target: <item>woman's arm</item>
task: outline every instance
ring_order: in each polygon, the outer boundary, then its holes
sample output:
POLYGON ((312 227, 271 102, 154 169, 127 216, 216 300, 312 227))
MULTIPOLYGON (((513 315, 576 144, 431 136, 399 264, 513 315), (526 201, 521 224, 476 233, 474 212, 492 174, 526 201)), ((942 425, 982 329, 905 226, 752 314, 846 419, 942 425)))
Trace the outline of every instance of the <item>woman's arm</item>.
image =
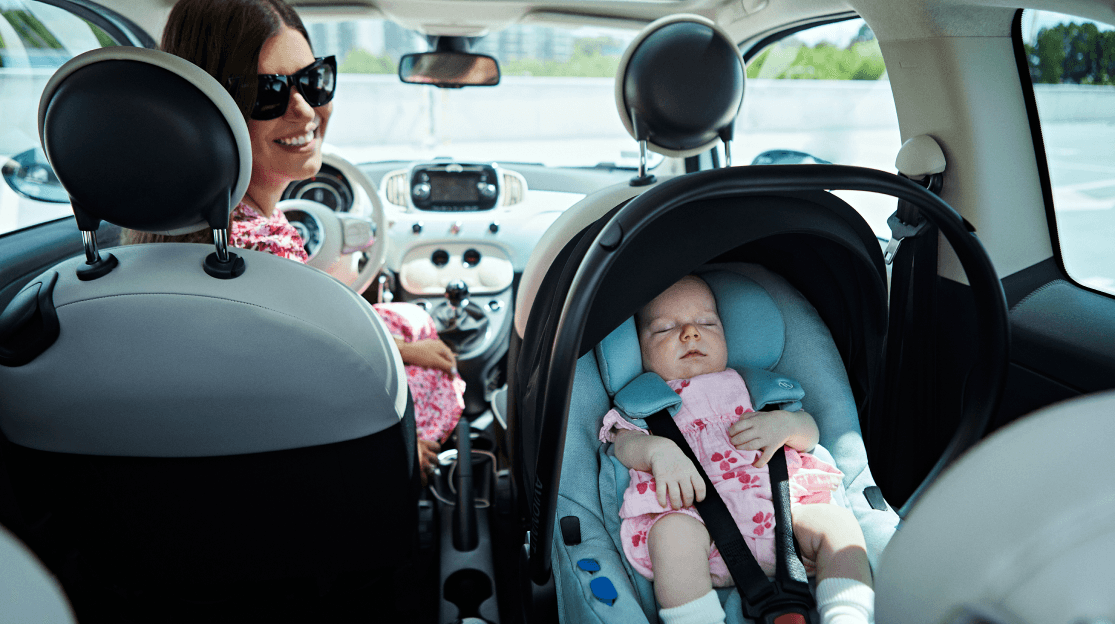
POLYGON ((651 473, 654 477, 657 500, 662 507, 670 506, 676 509, 688 506, 705 498, 706 492, 704 481, 694 465, 675 443, 669 439, 624 429, 615 431, 615 456, 625 467, 651 473))
POLYGON ((729 427, 728 432, 731 441, 736 448, 742 450, 761 450, 762 454, 753 465, 758 468, 766 465, 776 450, 784 445, 798 451, 809 452, 815 447, 819 439, 819 430, 813 417, 805 411, 788 412, 781 409, 768 412, 747 412, 735 423, 729 427))
POLYGON ((413 365, 442 370, 450 373, 454 372, 456 365, 455 356, 451 349, 441 340, 423 340, 407 343, 402 338, 394 337, 396 343, 399 349, 404 364, 413 365))

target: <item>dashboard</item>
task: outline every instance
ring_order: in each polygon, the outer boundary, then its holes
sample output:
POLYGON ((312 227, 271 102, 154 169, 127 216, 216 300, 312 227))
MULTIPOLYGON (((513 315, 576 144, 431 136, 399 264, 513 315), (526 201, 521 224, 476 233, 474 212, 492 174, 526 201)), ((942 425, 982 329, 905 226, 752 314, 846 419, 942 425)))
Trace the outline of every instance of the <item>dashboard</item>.
MULTIPOLYGON (((515 163, 509 166, 493 162, 442 159, 412 162, 392 161, 353 165, 342 153, 326 146, 321 170, 314 177, 292 183, 284 192, 282 200, 310 200, 342 218, 355 217, 371 218, 375 206, 382 205, 383 224, 374 234, 387 245, 376 245, 384 255, 384 266, 396 279, 396 296, 407 301, 442 299, 448 283, 462 279, 472 295, 505 300, 492 305, 511 305, 511 288, 545 231, 562 213, 590 192, 627 180, 632 175, 628 170, 550 168, 536 163, 515 163)), ((293 209, 287 213, 293 225, 303 234, 310 252, 316 251, 325 233, 320 219, 293 209)), ((366 253, 358 251, 353 269, 358 273, 367 262, 366 253)), ((333 269, 319 266, 343 280, 333 269)))
MULTIPOLYGON (((483 411, 491 393, 502 385, 507 375, 502 364, 512 330, 515 287, 532 253, 552 223, 590 192, 630 179, 630 170, 550 168, 540 164, 515 163, 513 169, 493 162, 467 162, 442 159, 414 162, 378 162, 356 166, 326 145, 319 175, 289 185, 279 206, 306 240, 310 265, 327 272, 363 294, 383 267, 395 301, 411 302, 426 309, 438 325, 440 334, 458 349, 458 370, 466 381, 466 411, 483 411), (446 296, 447 286, 459 280, 467 287, 467 297, 451 299, 446 296), (466 311, 475 331, 456 323, 466 311)), ((461 294, 460 284, 453 284, 453 294, 461 294)))
MULTIPOLYGON (((533 248, 546 229, 563 212, 585 194, 541 189, 529 189, 524 174, 496 163, 477 163, 436 160, 409 164, 404 168, 387 171, 379 179, 392 242, 387 264, 397 275, 399 285, 407 296, 421 298, 442 297, 449 282, 463 280, 473 295, 497 295, 512 287, 515 274, 522 271, 533 248)), ((491 305, 509 305, 509 292, 508 300, 491 305)))

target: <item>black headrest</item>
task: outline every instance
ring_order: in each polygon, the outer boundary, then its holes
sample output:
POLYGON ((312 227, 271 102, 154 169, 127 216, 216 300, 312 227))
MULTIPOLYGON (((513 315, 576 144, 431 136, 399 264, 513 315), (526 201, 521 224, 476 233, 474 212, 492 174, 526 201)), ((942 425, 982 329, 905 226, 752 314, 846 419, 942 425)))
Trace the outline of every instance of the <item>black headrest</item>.
POLYGON ((712 21, 697 15, 675 15, 652 22, 631 43, 620 62, 615 94, 621 119, 630 134, 637 140, 647 140, 651 150, 670 156, 684 157, 708 150, 720 138, 730 139, 734 121, 742 103, 745 73, 743 61, 737 46, 712 21))
POLYGON ((209 74, 182 58, 155 50, 130 47, 110 47, 83 53, 60 67, 45 87, 38 111, 39 134, 47 158, 70 197, 80 230, 96 230, 101 220, 134 230, 178 234, 209 228, 227 228, 230 211, 242 198, 251 175, 251 148, 246 123, 231 96, 209 74))

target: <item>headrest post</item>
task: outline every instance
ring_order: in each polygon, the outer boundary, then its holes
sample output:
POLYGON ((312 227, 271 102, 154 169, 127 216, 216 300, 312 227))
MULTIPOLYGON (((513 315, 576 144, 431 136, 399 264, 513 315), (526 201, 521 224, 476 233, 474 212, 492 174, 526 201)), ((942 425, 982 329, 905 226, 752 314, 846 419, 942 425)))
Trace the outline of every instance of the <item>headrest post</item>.
POLYGON ((725 162, 724 168, 728 168, 732 166, 731 149, 731 144, 734 133, 734 119, 719 131, 719 136, 724 146, 725 162))
POLYGON ((639 162, 638 175, 630 180, 629 184, 636 187, 643 186, 654 183, 656 180, 655 176, 648 174, 647 161, 648 163, 648 141, 645 139, 639 141, 639 149, 640 157, 639 162))
POLYGON ((213 234, 216 250, 217 258, 221 263, 225 263, 229 262, 228 243, 228 230, 224 228, 213 228, 213 234))
POLYGON ((86 264, 91 265, 98 263, 101 259, 98 248, 96 236, 96 231, 91 231, 81 230, 82 239, 86 256, 86 264))
POLYGON ((97 279, 111 272, 118 264, 117 258, 110 253, 102 257, 99 251, 96 236, 96 230, 80 230, 86 255, 86 263, 75 270, 80 281, 89 281, 97 279))

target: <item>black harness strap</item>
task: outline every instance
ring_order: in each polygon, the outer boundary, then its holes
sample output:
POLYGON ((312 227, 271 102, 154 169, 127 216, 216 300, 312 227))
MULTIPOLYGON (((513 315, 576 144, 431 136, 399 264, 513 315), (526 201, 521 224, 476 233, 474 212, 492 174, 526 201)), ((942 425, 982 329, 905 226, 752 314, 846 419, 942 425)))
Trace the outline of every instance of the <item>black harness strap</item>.
POLYGON ((693 463, 705 483, 706 493, 704 500, 694 504, 724 560, 741 595, 744 615, 757 622, 774 623, 777 618, 789 614, 807 614, 814 605, 814 600, 809 590, 804 567, 797 555, 797 551, 792 532, 788 475, 783 448, 776 451, 769 463, 769 467, 776 521, 775 536, 777 559, 775 581, 770 582, 748 547, 734 519, 692 449, 686 441, 667 410, 662 410, 644 419, 653 434, 672 440, 693 463))

